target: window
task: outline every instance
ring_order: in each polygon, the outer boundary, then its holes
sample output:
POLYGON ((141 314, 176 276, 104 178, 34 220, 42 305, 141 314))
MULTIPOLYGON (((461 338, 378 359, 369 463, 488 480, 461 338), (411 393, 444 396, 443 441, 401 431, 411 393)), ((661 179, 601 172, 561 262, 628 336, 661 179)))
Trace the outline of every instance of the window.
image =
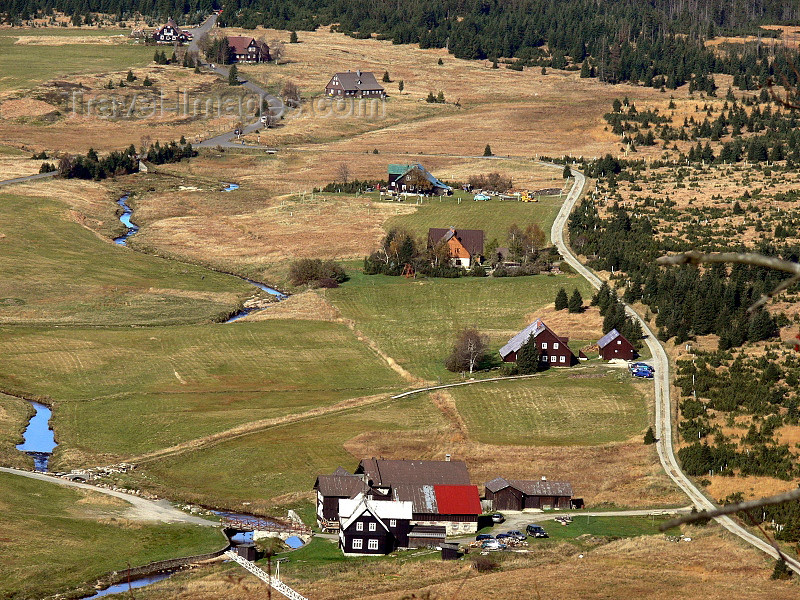
POLYGON ((566 358, 563 354, 562 356, 560 356, 559 361, 560 363, 564 363, 566 362, 566 358))
POLYGON ((554 342, 553 345, 553 349, 557 349, 559 348, 559 344, 558 342, 554 342))
POLYGON ((393 528, 397 526, 396 520, 395 519, 391 519, 389 525, 393 528))
POLYGON ((356 525, 356 531, 363 531, 363 522, 357 522, 356 525))
POLYGON ((617 340, 617 344, 620 345, 621 345, 621 340, 617 340))
POLYGON ((555 363, 557 361, 557 357, 556 355, 552 355, 550 358, 550 362, 555 363))
POLYGON ((357 550, 358 550, 362 549, 363 545, 363 540, 359 539, 353 539, 352 542, 352 549, 357 550))
POLYGON ((546 349, 548 348, 547 342, 542 342, 541 345, 541 349, 545 350, 546 349))
POLYGON ((377 550, 378 548, 378 540, 376 539, 372 539, 368 540, 368 549, 371 550, 377 550))
POLYGON ((376 531, 376 523, 372 522, 370 522, 368 527, 370 532, 372 532, 376 531))

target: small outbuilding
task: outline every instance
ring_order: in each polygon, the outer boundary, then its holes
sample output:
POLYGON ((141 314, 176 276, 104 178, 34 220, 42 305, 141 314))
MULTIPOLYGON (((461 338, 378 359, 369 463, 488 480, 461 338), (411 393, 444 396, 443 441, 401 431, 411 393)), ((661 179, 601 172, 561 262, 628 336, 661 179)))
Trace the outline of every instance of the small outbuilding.
POLYGON ((612 329, 599 340, 598 343, 600 357, 605 360, 619 359, 626 360, 632 360, 638 356, 635 347, 621 334, 616 329, 612 329))
POLYGON ((441 549, 442 560, 455 560, 459 559, 463 555, 459 551, 459 543, 443 543, 440 545, 441 549))
POLYGON ((441 547, 445 543, 446 535, 446 527, 443 525, 413 525, 408 535, 408 548, 432 548, 441 547))
POLYGON ((505 510, 522 511, 527 509, 536 510, 564 510, 570 508, 573 494, 571 484, 567 482, 550 482, 544 477, 539 480, 508 480, 502 477, 498 477, 485 484, 485 499, 492 502, 492 510, 505 510))

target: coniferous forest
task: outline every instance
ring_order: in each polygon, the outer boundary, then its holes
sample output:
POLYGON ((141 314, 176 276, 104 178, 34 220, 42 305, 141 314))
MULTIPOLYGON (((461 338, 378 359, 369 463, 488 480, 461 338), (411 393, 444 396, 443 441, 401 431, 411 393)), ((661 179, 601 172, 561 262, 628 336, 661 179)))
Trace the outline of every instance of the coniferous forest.
POLYGON ((609 83, 631 81, 673 89, 697 77, 716 72, 734 74, 749 81, 769 76, 772 66, 757 64, 764 54, 776 51, 771 42, 751 48, 716 54, 704 46, 705 41, 720 35, 753 34, 763 37, 778 34, 757 28, 760 24, 782 24, 800 17, 800 6, 776 0, 696 0, 691 2, 619 0, 600 3, 589 0, 516 0, 442 0, 438 2, 379 0, 367 3, 354 0, 213 0, 7 0, 1 9, 5 22, 16 23, 57 11, 73 16, 73 22, 83 22, 93 13, 109 14, 119 21, 137 14, 160 20, 173 16, 185 22, 197 22, 214 10, 223 8, 220 25, 250 28, 261 26, 289 30, 310 30, 322 25, 334 25, 337 30, 355 37, 377 36, 399 44, 418 44, 424 48, 447 48, 456 58, 506 60, 508 67, 537 66, 579 69, 588 77, 595 76, 609 83))

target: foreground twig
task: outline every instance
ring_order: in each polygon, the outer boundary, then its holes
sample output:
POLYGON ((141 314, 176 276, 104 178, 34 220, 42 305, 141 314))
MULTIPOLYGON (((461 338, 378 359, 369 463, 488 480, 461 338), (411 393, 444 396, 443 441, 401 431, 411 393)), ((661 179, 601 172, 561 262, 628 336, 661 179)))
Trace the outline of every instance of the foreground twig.
POLYGON ((676 526, 716 517, 749 510, 765 506, 779 504, 795 500, 800 500, 800 487, 791 491, 768 497, 739 503, 726 505, 713 510, 690 513, 670 520, 660 525, 660 530, 664 531, 676 526))
POLYGON ((761 296, 761 298, 748 308, 748 312, 753 312, 764 305, 771 298, 800 281, 800 264, 778 258, 770 257, 755 253, 737 253, 733 252, 715 253, 704 253, 697 251, 690 251, 684 253, 660 257, 656 262, 662 265, 673 265, 711 263, 736 263, 769 268, 793 274, 793 276, 783 281, 771 291, 761 296))

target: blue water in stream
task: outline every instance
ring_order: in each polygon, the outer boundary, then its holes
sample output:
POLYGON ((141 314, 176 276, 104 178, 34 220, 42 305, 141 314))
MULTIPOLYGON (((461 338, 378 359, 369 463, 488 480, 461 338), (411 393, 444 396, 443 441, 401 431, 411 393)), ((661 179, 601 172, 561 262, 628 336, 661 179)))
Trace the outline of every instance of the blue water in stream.
POLYGON ((113 585, 106 589, 99 591, 93 595, 85 598, 85 600, 89 600, 117 593, 122 593, 132 589, 143 587, 157 582, 166 579, 172 575, 175 571, 166 571, 166 572, 154 574, 126 582, 113 585))
POLYGON ((232 183, 227 183, 223 189, 222 191, 226 192, 235 191, 233 190, 239 189, 240 185, 232 183))
POLYGON ((50 428, 49 423, 52 413, 48 407, 38 402, 31 402, 36 411, 23 434, 24 442, 16 446, 17 449, 33 456, 36 470, 41 471, 47 471, 49 458, 53 450, 57 445, 54 438, 54 432, 50 428))
POLYGON ((120 221, 128 228, 125 234, 113 240, 117 245, 127 246, 127 239, 139 231, 139 227, 131 221, 132 209, 127 205, 128 195, 123 195, 116 203, 123 208, 123 213, 120 217, 120 221))

